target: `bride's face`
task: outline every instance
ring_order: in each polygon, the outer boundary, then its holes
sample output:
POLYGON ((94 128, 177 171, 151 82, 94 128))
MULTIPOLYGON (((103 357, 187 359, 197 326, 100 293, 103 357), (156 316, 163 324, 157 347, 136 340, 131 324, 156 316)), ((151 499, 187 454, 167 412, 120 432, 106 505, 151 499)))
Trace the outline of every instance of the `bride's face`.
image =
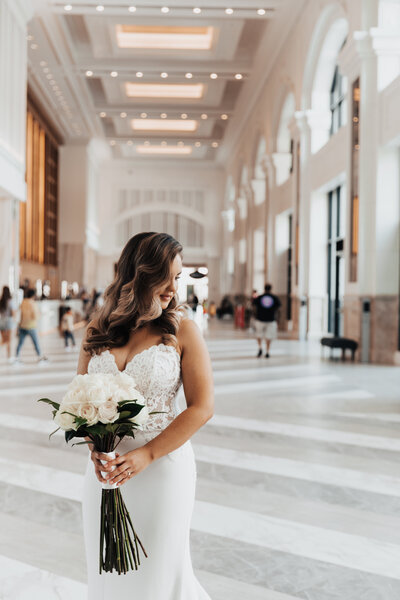
POLYGON ((178 254, 175 258, 171 265, 170 278, 168 282, 161 291, 159 295, 161 304, 163 310, 167 308, 172 298, 177 291, 178 287, 178 281, 182 271, 182 260, 180 255, 178 254))

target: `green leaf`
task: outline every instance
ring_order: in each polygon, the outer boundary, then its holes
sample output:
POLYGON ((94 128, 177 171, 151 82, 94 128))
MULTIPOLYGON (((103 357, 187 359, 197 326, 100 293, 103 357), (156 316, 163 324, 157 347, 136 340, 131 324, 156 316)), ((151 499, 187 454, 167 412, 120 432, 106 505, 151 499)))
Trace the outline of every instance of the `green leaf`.
POLYGON ((121 422, 124 419, 126 419, 130 417, 131 416, 131 412, 129 411, 122 411, 124 412, 120 413, 120 417, 118 418, 117 422, 121 422))
POLYGON ((123 406, 128 403, 137 403, 139 399, 130 399, 128 400, 124 400, 118 401, 118 405, 121 406, 123 406))
POLYGON ((93 441, 86 441, 82 442, 78 442, 71 445, 72 447, 77 445, 92 444, 93 444, 93 441))
POLYGON ((59 432, 60 428, 59 426, 57 429, 52 432, 49 436, 49 440, 53 434, 54 435, 58 430, 59 432))
POLYGON ((74 422, 77 426, 78 424, 78 428, 87 423, 87 421, 86 419, 72 413, 68 411, 62 411, 61 415, 62 414, 69 414, 69 415, 74 417, 74 422))
POLYGON ((75 437, 79 437, 78 432, 74 430, 70 430, 65 432, 65 439, 67 443, 72 439, 75 437))
POLYGON ((107 431, 107 430, 105 425, 101 423, 98 423, 93 425, 85 427, 87 432, 88 432, 88 435, 104 435, 107 431))
POLYGON ((40 398, 42 399, 38 399, 37 402, 43 402, 51 405, 57 410, 59 409, 60 405, 60 404, 51 400, 47 398, 40 398))
POLYGON ((131 417, 135 416, 140 413, 143 407, 142 405, 132 404, 127 404, 125 405, 124 405, 123 409, 120 413, 120 417, 118 418, 126 418, 126 417, 128 413, 131 417))

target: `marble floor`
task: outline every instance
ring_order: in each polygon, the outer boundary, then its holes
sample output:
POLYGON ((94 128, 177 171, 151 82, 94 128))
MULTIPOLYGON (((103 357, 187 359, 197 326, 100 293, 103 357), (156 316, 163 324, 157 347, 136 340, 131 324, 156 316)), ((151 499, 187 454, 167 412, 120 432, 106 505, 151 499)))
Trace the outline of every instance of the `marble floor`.
MULTIPOLYGON (((191 531, 192 556, 197 575, 214 600, 400 600, 400 368, 343 363, 322 358, 317 344, 280 340, 273 344, 271 358, 255 358, 256 346, 247 333, 234 331, 230 322, 212 323, 205 333, 214 369, 216 400, 215 416, 193 439, 198 471, 197 497, 191 531)), ((50 334, 41 340, 50 363, 37 365, 28 339, 22 353, 23 365, 11 366, 0 358, 0 600, 83 600, 86 596, 86 577, 81 524, 81 492, 87 449, 67 447, 59 434, 48 440, 48 435, 54 428, 47 407, 34 401, 42 394, 59 400, 76 367, 77 352, 65 353, 60 338, 50 334)))

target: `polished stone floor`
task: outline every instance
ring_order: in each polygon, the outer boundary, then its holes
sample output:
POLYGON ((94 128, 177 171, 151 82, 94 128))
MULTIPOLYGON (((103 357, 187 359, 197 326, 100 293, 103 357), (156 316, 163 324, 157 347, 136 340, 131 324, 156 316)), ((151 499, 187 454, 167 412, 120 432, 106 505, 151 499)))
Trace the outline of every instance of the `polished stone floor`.
MULTIPOLYGON (((195 570, 213 600, 400 600, 400 369, 338 362, 322 359, 317 344, 282 340, 273 343, 271 358, 255 358, 256 348, 248 333, 234 331, 230 322, 212 323, 205 332, 215 373, 216 415, 193 439, 198 471, 197 499, 192 524, 192 553, 195 570)), ((86 448, 68 448, 57 434, 49 443, 48 434, 54 429, 47 407, 34 401, 43 394, 59 400, 76 367, 77 353, 65 353, 59 338, 52 334, 41 340, 51 362, 38 366, 27 339, 20 366, 10 366, 0 358, 0 600, 83 600, 87 595, 80 506, 83 474, 86 462, 86 448)))

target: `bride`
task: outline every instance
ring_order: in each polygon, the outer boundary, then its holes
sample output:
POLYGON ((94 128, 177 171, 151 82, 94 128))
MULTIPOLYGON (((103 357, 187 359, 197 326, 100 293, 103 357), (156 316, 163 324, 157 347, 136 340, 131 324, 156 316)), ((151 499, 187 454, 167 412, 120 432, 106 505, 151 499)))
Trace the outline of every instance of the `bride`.
POLYGON ((112 460, 105 455, 92 450, 85 477, 83 508, 83 521, 88 574, 88 600, 210 600, 193 573, 189 543, 190 522, 194 503, 196 471, 190 438, 213 414, 213 388, 211 367, 208 352, 199 329, 178 306, 177 283, 182 269, 181 246, 172 236, 161 233, 141 233, 130 239, 123 250, 117 265, 115 278, 105 293, 105 302, 96 319, 89 324, 79 357, 78 373, 125 373, 134 378, 137 388, 145 398, 150 411, 163 411, 150 417, 143 429, 135 434, 135 439, 126 438, 119 444, 116 458, 112 460), (122 575, 98 572, 99 555, 101 482, 118 483, 123 490, 123 496, 136 530, 149 556, 142 559, 138 570, 122 575), (182 382, 187 406, 182 412, 175 398, 182 382), (101 460, 108 460, 107 465, 102 465, 101 460))

